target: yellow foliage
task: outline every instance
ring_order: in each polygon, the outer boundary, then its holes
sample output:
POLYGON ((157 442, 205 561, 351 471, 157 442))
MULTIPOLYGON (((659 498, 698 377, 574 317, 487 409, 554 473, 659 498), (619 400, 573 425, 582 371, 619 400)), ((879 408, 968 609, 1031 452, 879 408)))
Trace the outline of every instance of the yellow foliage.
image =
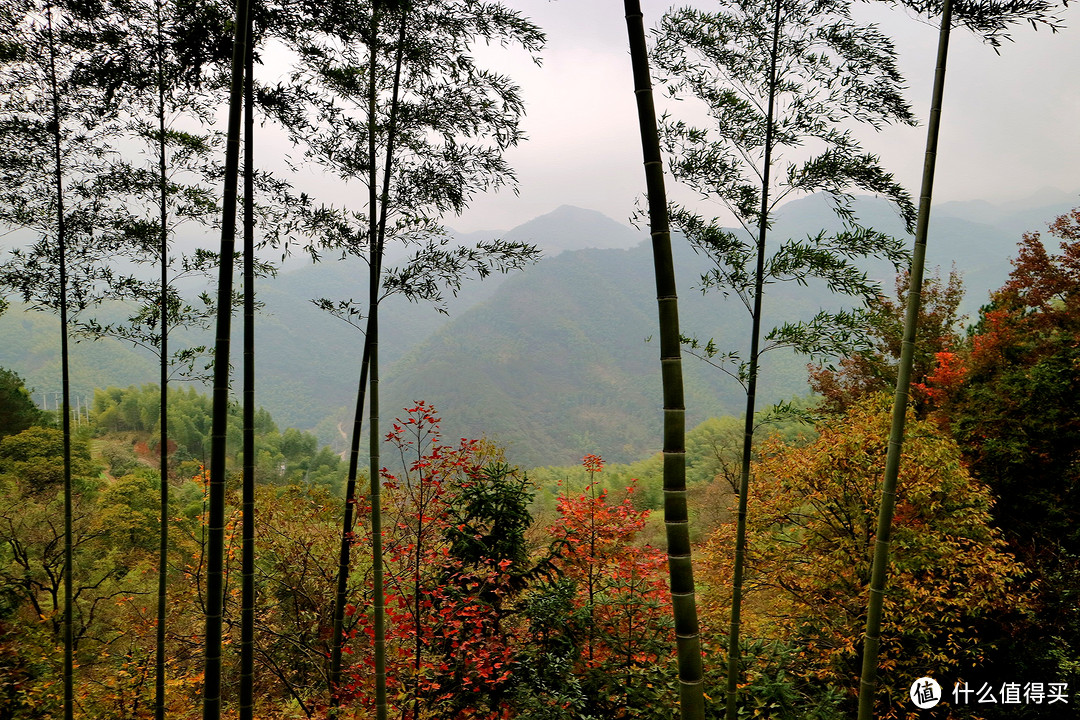
MULTIPOLYGON (((853 407, 843 421, 821 426, 818 441, 804 447, 787 447, 775 441, 767 445, 755 467, 748 502, 748 549, 743 619, 746 636, 789 641, 802 649, 799 673, 856 695, 871 563, 887 446, 890 398, 877 395, 853 407)), ((990 526, 991 494, 962 468, 958 447, 932 423, 909 417, 896 498, 879 663, 880 692, 878 717, 903 717, 908 710, 907 687, 919 676, 952 677, 979 664, 985 652, 975 625, 981 622, 1000 623, 1027 611, 1029 590, 1019 587, 1025 569, 1008 553, 998 532, 990 526)), ((721 627, 729 613, 734 524, 729 522, 710 537, 700 555, 704 617, 708 626, 721 627)))

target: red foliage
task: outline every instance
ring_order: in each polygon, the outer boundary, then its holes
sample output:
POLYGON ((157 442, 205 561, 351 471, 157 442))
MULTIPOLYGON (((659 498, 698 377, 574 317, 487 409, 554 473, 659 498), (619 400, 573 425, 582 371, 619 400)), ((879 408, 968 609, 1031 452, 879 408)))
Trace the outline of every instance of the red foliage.
MULTIPOLYGON (((384 527, 385 595, 387 684, 395 713, 410 717, 414 707, 423 715, 459 720, 502 717, 504 708, 485 708, 484 698, 492 696, 510 678, 517 636, 503 627, 505 618, 498 598, 509 594, 511 561, 489 561, 469 565, 453 555, 448 538, 456 494, 475 480, 490 460, 481 441, 462 439, 456 448, 442 445, 438 417, 430 406, 422 402, 408 409, 406 418, 397 420, 386 438, 397 446, 405 471, 400 477, 383 468, 387 521, 384 527)), ((364 706, 374 708, 372 681, 373 658, 368 655, 354 672, 350 687, 364 706)), ((360 618, 360 630, 374 639, 370 616, 360 618)))
MULTIPOLYGON (((836 369, 826 366, 808 366, 810 384, 813 390, 824 398, 823 409, 841 416, 864 398, 878 392, 894 392, 896 384, 906 310, 909 276, 904 273, 897 276, 895 300, 882 296, 872 303, 867 332, 871 347, 866 351, 841 359, 836 369)), ((934 274, 925 277, 922 287, 917 339, 911 374, 917 413, 922 415, 943 399, 931 378, 939 369, 943 354, 949 355, 962 345, 962 339, 956 328, 965 319, 958 314, 959 303, 963 295, 963 284, 954 269, 946 281, 934 274)))
POLYGON ((962 358, 958 353, 947 351, 940 351, 935 354, 935 365, 933 369, 926 377, 924 383, 913 383, 914 390, 924 398, 926 406, 931 409, 938 407, 955 393, 963 383, 967 371, 962 358))
POLYGON ((1051 233, 1063 240, 1060 244, 1061 253, 1053 256, 1048 253, 1039 233, 1025 233, 1020 244, 1017 257, 1012 261, 1014 268, 1006 284, 991 295, 991 304, 981 315, 976 334, 972 337, 970 367, 973 373, 991 375, 1006 364, 1023 356, 1026 363, 1034 363, 1040 355, 1042 346, 1050 347, 1061 333, 1080 334, 1080 208, 1058 218, 1050 226, 1051 233))
POLYGON ((561 519, 548 530, 552 536, 566 544, 559 564, 566 577, 578 581, 577 606, 589 610, 591 621, 581 662, 587 668, 598 668, 614 661, 623 668, 653 664, 660 660, 655 639, 658 634, 666 635, 666 620, 671 615, 669 594, 666 584, 666 556, 654 547, 634 544, 635 537, 644 527, 650 511, 634 509, 632 498, 634 486, 627 487, 625 496, 619 504, 609 504, 607 490, 596 490, 595 476, 604 466, 599 456, 587 455, 582 462, 594 480, 579 496, 559 498, 557 508, 561 519))

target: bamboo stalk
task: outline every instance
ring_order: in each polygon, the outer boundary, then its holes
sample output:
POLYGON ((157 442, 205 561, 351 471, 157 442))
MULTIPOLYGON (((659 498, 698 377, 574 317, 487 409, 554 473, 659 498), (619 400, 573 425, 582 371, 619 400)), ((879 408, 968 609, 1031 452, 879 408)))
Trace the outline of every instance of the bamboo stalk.
POLYGON ((908 398, 918 321, 937 148, 952 11, 952 0, 943 0, 937 59, 929 121, 914 250, 912 259, 900 360, 892 413, 891 426, 872 566, 859 693, 858 720, 873 719, 883 602, 886 583, 891 527, 894 511, 896 488, 904 436, 908 398))
POLYGON ((205 657, 203 708, 203 720, 219 720, 221 716, 221 675, 222 627, 224 598, 223 557, 225 506, 225 482, 229 393, 229 362, 237 198, 244 64, 250 19, 249 0, 238 0, 236 11, 226 155, 217 304, 217 319, 214 367, 211 455, 209 488, 205 657))
POLYGON ((643 21, 639 0, 624 0, 646 181, 657 294, 664 411, 663 449, 664 512, 668 549, 669 571, 676 636, 680 687, 680 709, 682 720, 704 720, 703 670, 691 558, 685 476, 685 417, 677 298, 663 170, 651 85, 643 21))
POLYGON ((749 481, 754 430, 754 421, 759 364, 766 237, 768 222, 768 203, 772 156, 773 117, 775 109, 776 79, 781 9, 781 0, 776 0, 770 61, 770 72, 762 178, 761 206, 759 215, 754 297, 753 304, 749 377, 747 387, 740 479, 729 638, 726 707, 726 720, 736 720, 740 657, 741 606, 746 542, 746 528, 749 481))
POLYGON ((160 374, 160 524, 155 671, 155 720, 165 720, 165 657, 166 651, 165 634, 167 594, 169 501, 168 474, 168 372, 169 361, 168 348, 168 242, 167 181, 165 127, 164 48, 163 36, 162 0, 155 2, 158 46, 158 98, 160 225, 160 266, 161 276, 160 309, 161 317, 159 366, 160 374))
POLYGON ((253 105, 253 27, 249 21, 245 61, 244 91, 244 185, 243 219, 244 225, 243 288, 244 335, 243 340, 243 449, 244 463, 242 485, 242 577, 241 600, 240 693, 239 720, 254 720, 254 623, 255 591, 254 583, 255 521, 255 450, 254 427, 255 406, 254 267, 254 216, 253 212, 254 180, 253 139, 254 132, 253 105))

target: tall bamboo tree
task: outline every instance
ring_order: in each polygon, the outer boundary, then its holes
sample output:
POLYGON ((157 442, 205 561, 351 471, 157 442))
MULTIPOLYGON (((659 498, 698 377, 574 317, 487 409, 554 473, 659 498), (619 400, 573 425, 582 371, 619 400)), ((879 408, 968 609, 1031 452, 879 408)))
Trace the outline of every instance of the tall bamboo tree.
POLYGON ((680 690, 680 712, 683 720, 700 720, 704 718, 703 671, 692 566, 686 496, 685 435, 685 418, 677 298, 663 170, 645 38, 643 19, 638 0, 624 0, 645 170, 656 283, 661 344, 661 367, 664 401, 663 461, 664 517, 667 534, 669 568, 677 644, 680 690))
POLYGON ((214 375, 211 456, 208 501, 208 526, 205 655, 203 706, 203 720, 219 720, 221 713, 221 674, 222 622, 224 594, 223 571, 225 502, 226 445, 229 398, 229 360, 231 317, 233 294, 233 267, 239 167, 239 153, 246 46, 250 32, 249 0, 238 0, 236 10, 225 165, 220 253, 220 267, 217 292, 217 327, 214 356, 214 375))
MULTIPOLYGON (((996 49, 1008 36, 1005 31, 1011 22, 1028 21, 1037 29, 1040 23, 1055 31, 1059 28, 1053 4, 1039 0, 998 3, 958 2, 943 0, 940 9, 940 26, 918 213, 914 250, 911 261, 900 361, 898 366, 887 455, 874 545, 858 698, 858 720, 871 720, 874 716, 881 625, 889 559, 891 530, 906 420, 908 399, 920 310, 926 250, 950 32, 955 20, 977 33, 996 49)), ((914 8, 923 12, 936 12, 939 8, 920 5, 914 8)))
POLYGON ((536 255, 535 247, 499 241, 479 244, 476 248, 452 247, 438 220, 445 212, 460 212, 475 192, 513 182, 513 174, 502 159, 502 151, 518 142, 522 104, 510 79, 477 68, 468 50, 477 38, 519 44, 532 52, 540 48, 544 36, 519 14, 499 5, 464 2, 359 2, 309 25, 293 39, 301 55, 313 62, 295 73, 290 83, 264 92, 264 100, 309 155, 345 180, 356 178, 367 184, 366 213, 321 207, 312 217, 312 227, 319 236, 317 252, 328 249, 362 257, 369 266, 367 304, 319 299, 316 303, 360 328, 357 318, 364 320, 365 341, 353 428, 335 606, 330 671, 331 701, 335 708, 340 699, 341 659, 362 413, 366 401, 369 407, 369 476, 371 481, 377 713, 385 713, 385 667, 382 642, 381 557, 378 404, 378 306, 390 293, 440 303, 445 288, 455 293, 465 275, 517 268, 536 255), (399 268, 383 269, 385 243, 396 240, 419 247, 399 268), (314 108, 318 123, 307 123, 297 107, 314 108), (366 48, 354 42, 341 50, 338 39, 366 37, 366 48))
POLYGON ((74 656, 73 621, 72 507, 70 387, 66 255, 66 234, 63 199, 63 168, 62 164, 60 95, 56 69, 57 47, 54 30, 52 2, 46 4, 50 90, 52 103, 51 135, 54 144, 56 208, 57 215, 56 230, 59 279, 59 306, 61 337, 62 419, 63 446, 64 544, 64 664, 63 675, 65 720, 72 720, 74 711, 73 678, 74 656))
POLYGON ((88 178, 100 169, 101 141, 112 119, 99 95, 81 81, 89 45, 94 41, 94 9, 28 1, 6 6, 0 20, 0 91, 5 99, 0 116, 0 133, 6 146, 20 148, 19 152, 5 153, 0 165, 0 223, 11 227, 32 229, 40 238, 29 251, 14 250, 0 272, 0 286, 20 292, 35 308, 57 311, 60 319, 61 382, 61 422, 63 442, 63 710, 65 719, 73 718, 75 659, 72 514, 73 510, 69 330, 73 312, 83 309, 103 271, 101 261, 108 248, 94 248, 92 230, 100 218, 93 204, 67 203, 69 192, 82 193, 88 178))
POLYGON ((845 123, 864 122, 876 127, 892 122, 914 122, 901 93, 902 81, 896 68, 891 43, 873 27, 852 23, 847 2, 808 3, 797 0, 737 1, 720 11, 675 10, 665 15, 657 32, 657 64, 667 76, 670 95, 680 99, 690 96, 704 104, 716 127, 702 128, 664 117, 662 134, 674 177, 705 197, 719 197, 742 225, 743 235, 722 228, 716 219, 707 222, 685 207, 672 208, 673 223, 716 265, 702 279, 702 286, 735 294, 751 315, 749 354, 744 362, 739 351, 719 352, 713 339, 704 345, 690 339, 689 349, 739 380, 746 393, 728 653, 726 718, 736 718, 748 490, 761 354, 788 346, 815 356, 846 350, 859 337, 859 314, 821 310, 810 320, 776 327, 762 339, 764 285, 778 281, 820 279, 833 291, 869 301, 881 291, 852 261, 881 254, 896 264, 905 258, 900 241, 859 225, 850 206, 853 189, 879 193, 892 200, 909 225, 915 213, 906 193, 854 139, 845 123), (820 191, 826 194, 844 230, 783 242, 770 254, 766 246, 775 208, 787 195, 820 191), (781 149, 790 154, 809 140, 825 150, 782 168, 773 168, 781 149))
POLYGON ((892 415, 890 434, 874 547, 859 693, 858 720, 870 720, 873 716, 881 620, 892 519, 894 512, 897 480, 907 412, 907 405, 921 297, 929 214, 937 152, 937 142, 952 12, 952 0, 944 0, 942 11, 937 60, 928 128, 916 237, 911 266, 903 336, 892 415))
POLYGON ((168 322, 168 186, 165 127, 165 51, 162 6, 163 0, 156 0, 155 5, 157 44, 157 67, 159 154, 160 224, 160 351, 159 367, 160 375, 160 514, 155 665, 155 720, 165 720, 166 692, 165 672, 166 664, 166 644, 165 637, 167 609, 169 498, 168 427, 168 322))
POLYGON ((243 450, 244 462, 242 484, 242 580, 241 601, 240 720, 254 720, 254 691, 255 525, 255 440, 254 436, 255 414, 255 309, 254 286, 255 277, 254 208, 254 80, 254 23, 249 21, 245 60, 244 83, 244 180, 243 207, 244 235, 243 280, 244 345, 243 350, 243 450))
POLYGON ((769 61, 761 183, 761 203, 759 216, 754 281, 751 337, 750 341, 749 370, 746 387, 746 401, 739 487, 739 496, 732 590, 732 602, 729 631, 726 700, 726 720, 736 720, 740 654, 741 604, 746 537, 747 505, 751 455, 754 434, 756 391, 759 366, 759 350, 762 316, 762 297, 764 284, 769 202, 770 176, 772 165, 774 118, 777 90, 776 80, 782 4, 780 0, 776 0, 769 61))

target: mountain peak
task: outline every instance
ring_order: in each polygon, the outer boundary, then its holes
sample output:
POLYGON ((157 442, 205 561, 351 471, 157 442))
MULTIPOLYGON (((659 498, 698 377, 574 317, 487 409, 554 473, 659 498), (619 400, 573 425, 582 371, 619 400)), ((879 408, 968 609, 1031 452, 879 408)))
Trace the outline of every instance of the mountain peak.
POLYGON ((504 234, 504 239, 537 244, 548 258, 564 251, 592 248, 601 249, 627 249, 642 243, 646 235, 612 219, 597 211, 564 204, 547 213, 516 227, 504 234))

